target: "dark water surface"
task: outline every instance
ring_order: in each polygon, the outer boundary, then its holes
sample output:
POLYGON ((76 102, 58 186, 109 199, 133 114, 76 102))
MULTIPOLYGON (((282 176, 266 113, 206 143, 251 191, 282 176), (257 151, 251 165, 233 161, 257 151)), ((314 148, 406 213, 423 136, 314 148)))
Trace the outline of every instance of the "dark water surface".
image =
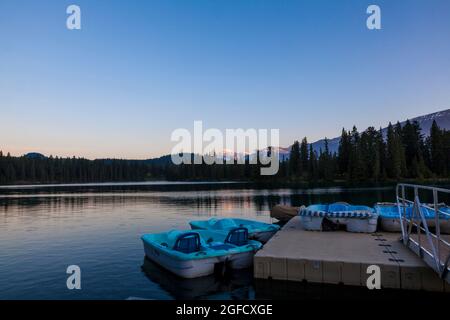
MULTIPOLYGON (((268 210, 275 204, 301 205, 322 202, 346 201, 351 203, 372 205, 378 201, 394 201, 395 193, 393 188, 345 189, 338 188, 310 189, 255 189, 243 184, 182 184, 152 183, 148 184, 122 184, 0 188, 0 299, 126 299, 130 297, 153 299, 171 299, 175 298, 196 299, 240 299, 271 298, 270 292, 259 293, 253 279, 251 270, 234 272, 224 279, 218 280, 214 276, 190 280, 179 279, 145 259, 140 236, 146 233, 160 232, 176 228, 180 229, 187 228, 189 220, 213 217, 243 217, 271 223, 268 210), (81 269, 81 290, 68 290, 66 286, 66 268, 70 265, 78 265, 81 269)), ((289 297, 287 292, 274 292, 278 298, 289 297)))

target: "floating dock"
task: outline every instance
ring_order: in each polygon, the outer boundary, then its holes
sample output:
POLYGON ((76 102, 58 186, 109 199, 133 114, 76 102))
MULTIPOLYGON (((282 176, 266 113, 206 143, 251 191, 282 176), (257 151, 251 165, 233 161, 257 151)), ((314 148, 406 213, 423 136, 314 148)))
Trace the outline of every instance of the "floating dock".
POLYGON ((370 234, 339 231, 327 232, 307 231, 302 228, 299 216, 291 219, 254 257, 254 276, 258 279, 268 279, 329 284, 340 284, 365 287, 368 278, 367 267, 371 265, 379 265, 381 272, 381 287, 392 289, 423 290, 437 292, 450 292, 450 285, 439 277, 434 271, 400 241, 401 234, 381 232, 370 234))

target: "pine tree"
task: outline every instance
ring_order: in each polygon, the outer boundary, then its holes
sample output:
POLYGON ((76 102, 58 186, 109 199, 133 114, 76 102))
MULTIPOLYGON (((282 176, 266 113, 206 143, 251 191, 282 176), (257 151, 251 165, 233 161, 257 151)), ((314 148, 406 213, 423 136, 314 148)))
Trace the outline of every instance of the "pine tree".
POLYGON ((400 179, 402 172, 402 162, 401 155, 402 149, 399 137, 397 133, 393 128, 392 124, 390 122, 387 129, 387 153, 388 173, 389 177, 396 180, 400 179))
POLYGON ((406 162, 405 147, 402 140, 402 127, 398 120, 395 126, 395 132, 400 160, 401 177, 407 177, 408 175, 407 163, 406 162))
POLYGON ((309 146, 309 159, 308 164, 309 162, 308 168, 309 180, 312 181, 316 181, 317 179, 317 155, 313 148, 311 143, 309 146))
POLYGON ((430 159, 431 169, 435 174, 440 175, 444 172, 445 162, 444 164, 445 159, 443 139, 443 132, 438 126, 434 119, 432 125, 430 129, 429 143, 430 155, 430 159))
POLYGON ((401 130, 401 137, 402 143, 404 147, 406 167, 409 168, 408 173, 409 177, 416 178, 424 176, 423 167, 423 156, 422 151, 423 139, 420 128, 419 124, 415 120, 412 124, 408 119, 405 124, 401 130))
POLYGON ((442 138, 442 146, 443 151, 442 152, 443 162, 444 164, 442 176, 448 178, 450 178, 450 131, 444 130, 443 129, 442 138))
POLYGON ((301 170, 303 174, 304 176, 308 170, 308 158, 309 160, 308 151, 308 144, 307 139, 305 136, 302 140, 300 147, 300 156, 301 170))
POLYGON ((363 173, 362 177, 365 178, 376 181, 378 180, 380 172, 380 159, 378 141, 378 133, 374 127, 368 127, 361 135, 358 151, 362 160, 363 173))
POLYGON ((298 141, 296 140, 292 146, 291 148, 289 160, 290 173, 291 177, 295 178, 299 177, 300 171, 300 145, 298 141))
POLYGON ((386 144, 383 137, 383 132, 381 126, 380 128, 377 136, 378 152, 380 160, 380 175, 381 179, 385 180, 387 177, 387 170, 386 149, 386 144))
POLYGON ((343 127, 342 131, 338 149, 338 165, 339 173, 342 174, 346 174, 348 173, 351 148, 351 143, 349 135, 349 133, 343 127))
POLYGON ((350 138, 351 144, 351 149, 349 157, 349 177, 350 181, 360 181, 364 180, 365 176, 364 164, 363 162, 361 150, 360 151, 361 146, 360 135, 355 125, 352 130, 350 138))
POLYGON ((326 137, 324 140, 324 151, 321 150, 319 157, 319 161, 318 165, 319 169, 319 176, 326 181, 331 181, 333 178, 333 168, 332 157, 329 151, 328 140, 326 137))

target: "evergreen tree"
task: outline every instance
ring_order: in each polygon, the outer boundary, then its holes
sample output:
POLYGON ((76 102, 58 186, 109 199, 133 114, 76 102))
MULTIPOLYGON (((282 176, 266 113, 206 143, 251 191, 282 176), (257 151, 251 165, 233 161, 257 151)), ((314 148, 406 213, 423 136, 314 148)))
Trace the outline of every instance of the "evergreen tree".
POLYGON ((402 149, 398 134, 393 128, 392 124, 390 122, 387 129, 387 153, 388 173, 389 177, 396 180, 400 179, 402 172, 402 162, 401 155, 402 149))
POLYGON ((405 124, 401 130, 401 135, 402 143, 404 147, 406 167, 409 168, 408 176, 414 178, 422 177, 425 173, 423 168, 424 164, 423 156, 422 152, 423 138, 421 134, 420 126, 416 121, 411 123, 408 119, 405 124))
POLYGON ((309 160, 308 151, 308 144, 307 139, 305 136, 302 140, 300 147, 300 155, 301 171, 302 173, 306 173, 308 170, 308 158, 309 160))
POLYGON ((290 173, 291 177, 295 177, 295 178, 299 177, 301 164, 300 163, 300 145, 298 141, 296 140, 292 146, 291 148, 289 160, 290 173))
POLYGON ((308 168, 309 180, 312 181, 316 181, 318 177, 317 166, 317 155, 313 148, 311 143, 309 146, 309 159, 308 164, 309 162, 308 168))
POLYGON ((333 159, 330 153, 328 144, 328 140, 326 137, 324 140, 324 151, 321 150, 319 157, 318 167, 319 169, 319 177, 326 181, 330 181, 332 180, 334 175, 333 168, 334 168, 333 163, 333 159))
POLYGON ((343 127, 342 131, 338 149, 338 166, 339 172, 340 174, 344 174, 348 173, 350 156, 352 145, 351 147, 350 134, 343 127))
POLYGON ((431 171, 438 175, 442 175, 445 170, 445 154, 443 134, 442 130, 438 126, 434 119, 430 130, 429 142, 430 158, 431 171))
POLYGON ((405 149, 402 139, 402 127, 398 120, 395 126, 395 133, 398 145, 398 146, 400 161, 401 176, 403 177, 407 177, 408 176, 408 172, 406 160, 405 149))
POLYGON ((382 129, 380 126, 377 137, 378 153, 380 161, 380 176, 383 181, 387 178, 387 169, 386 148, 386 144, 384 140, 383 135, 382 129))
POLYGON ((365 176, 364 164, 363 162, 361 150, 360 151, 361 146, 360 135, 355 125, 352 130, 350 138, 351 144, 351 148, 349 158, 349 170, 348 174, 350 181, 360 181, 364 180, 365 176))
POLYGON ((362 160, 363 172, 363 177, 372 180, 377 181, 379 177, 380 173, 380 158, 378 140, 378 133, 374 127, 368 127, 361 135, 358 151, 362 160))

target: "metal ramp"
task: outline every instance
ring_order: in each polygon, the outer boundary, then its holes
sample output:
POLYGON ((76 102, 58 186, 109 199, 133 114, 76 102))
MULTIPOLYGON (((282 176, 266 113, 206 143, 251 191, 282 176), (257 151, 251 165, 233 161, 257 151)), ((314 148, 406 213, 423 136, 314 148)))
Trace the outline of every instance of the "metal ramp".
POLYGON ((411 249, 416 254, 442 278, 448 283, 450 283, 450 236, 441 234, 441 222, 450 223, 450 213, 442 210, 444 205, 439 203, 439 195, 446 194, 446 196, 450 195, 450 190, 441 188, 408 184, 398 184, 396 188, 396 196, 402 231, 402 243, 411 249), (419 195, 426 196, 433 199, 433 203, 421 203, 419 195), (434 212, 434 219, 427 219, 426 212, 434 212))

